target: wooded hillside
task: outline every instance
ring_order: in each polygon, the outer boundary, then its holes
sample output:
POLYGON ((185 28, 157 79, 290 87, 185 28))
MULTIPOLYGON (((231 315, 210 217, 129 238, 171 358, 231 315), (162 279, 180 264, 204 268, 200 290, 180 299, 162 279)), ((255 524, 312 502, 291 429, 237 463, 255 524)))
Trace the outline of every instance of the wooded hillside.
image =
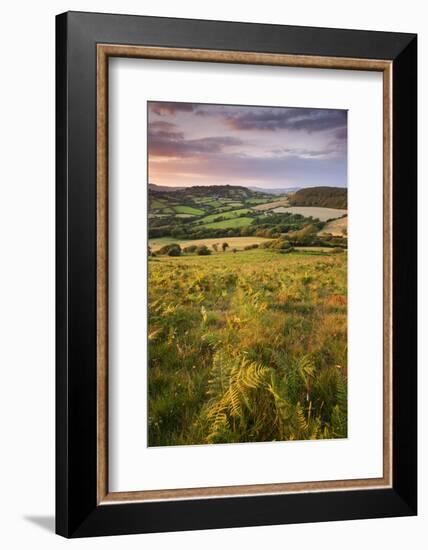
POLYGON ((307 188, 301 189, 292 195, 289 196, 289 201, 292 206, 315 206, 342 209, 347 209, 347 188, 331 187, 314 187, 312 188, 307 188))

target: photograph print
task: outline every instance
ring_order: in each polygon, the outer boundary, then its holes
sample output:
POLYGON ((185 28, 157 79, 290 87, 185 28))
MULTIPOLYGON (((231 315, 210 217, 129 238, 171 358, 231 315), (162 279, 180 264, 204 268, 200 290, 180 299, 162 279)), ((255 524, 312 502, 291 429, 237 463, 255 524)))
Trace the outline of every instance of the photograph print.
POLYGON ((148 207, 148 441, 149 447, 347 438, 347 110, 149 101, 147 105, 148 207))

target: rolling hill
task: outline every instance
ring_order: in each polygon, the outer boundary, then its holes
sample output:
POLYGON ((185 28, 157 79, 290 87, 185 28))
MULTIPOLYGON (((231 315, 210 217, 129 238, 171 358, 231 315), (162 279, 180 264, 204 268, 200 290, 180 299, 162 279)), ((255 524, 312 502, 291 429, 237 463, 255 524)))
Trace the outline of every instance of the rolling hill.
POLYGON ((279 196, 241 186, 224 185, 181 187, 178 193, 175 188, 151 185, 148 190, 149 218, 149 239, 169 237, 179 240, 193 240, 215 238, 256 236, 261 237, 273 237, 285 234, 290 231, 298 231, 308 225, 314 226, 314 234, 322 230, 326 221, 346 215, 346 189, 320 187, 300 190, 289 196, 279 196))
POLYGON ((267 188, 253 187, 249 187, 251 190, 270 194, 275 195, 288 195, 295 192, 300 189, 299 187, 279 188, 267 188))
POLYGON ((184 198, 207 197, 233 199, 269 198, 271 198, 269 194, 261 190, 259 191, 255 191, 243 186, 222 185, 208 186, 176 187, 159 186, 155 184, 149 184, 149 194, 155 192, 157 197, 159 194, 168 195, 177 191, 180 191, 180 199, 184 198))
POLYGON ((293 206, 313 206, 340 209, 347 209, 347 188, 331 187, 314 187, 312 188, 303 188, 289 196, 289 203, 293 206))

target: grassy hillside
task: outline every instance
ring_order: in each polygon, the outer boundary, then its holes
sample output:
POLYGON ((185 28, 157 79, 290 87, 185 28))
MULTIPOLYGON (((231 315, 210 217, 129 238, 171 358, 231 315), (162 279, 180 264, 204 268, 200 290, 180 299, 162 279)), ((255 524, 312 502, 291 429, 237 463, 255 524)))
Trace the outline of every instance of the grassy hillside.
POLYGON ((289 201, 291 205, 298 206, 315 206, 339 209, 347 209, 347 188, 331 187, 314 187, 312 188, 301 189, 289 196, 289 201))
POLYGON ((187 255, 177 257, 159 256, 149 258, 149 446, 309 439, 340 438, 347 436, 347 345, 346 296, 347 264, 346 255, 320 251, 283 253, 279 250, 259 248, 235 253, 230 248, 207 256, 187 255))
POLYGON ((210 223, 216 221, 221 221, 238 217, 242 215, 248 214, 253 211, 247 208, 243 209, 239 208, 235 210, 228 210, 209 215, 201 219, 202 223, 207 224, 205 223, 210 223))
POLYGON ((327 223, 319 233, 319 235, 323 235, 328 234, 335 236, 347 236, 347 221, 348 223, 347 217, 341 217, 343 218, 335 219, 327 223))

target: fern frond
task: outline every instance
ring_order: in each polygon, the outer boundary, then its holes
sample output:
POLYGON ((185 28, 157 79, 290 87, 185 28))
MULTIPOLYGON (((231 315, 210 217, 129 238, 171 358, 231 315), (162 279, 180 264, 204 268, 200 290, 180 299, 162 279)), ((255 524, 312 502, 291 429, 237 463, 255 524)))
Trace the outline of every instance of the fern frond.
POLYGON ((241 406, 240 399, 239 384, 233 384, 229 386, 228 397, 228 403, 231 416, 240 417, 241 413, 241 406))
POLYGON ((308 426, 306 418, 302 407, 300 403, 301 402, 298 402, 295 409, 296 419, 299 430, 304 434, 307 430, 308 426))
POLYGON ((256 389, 260 387, 265 384, 267 375, 271 370, 259 364, 250 362, 246 359, 244 359, 241 366, 242 372, 242 383, 249 388, 256 389))
POLYGON ((336 390, 337 402, 339 406, 342 411, 347 411, 347 385, 345 380, 343 376, 340 372, 337 372, 336 390))

